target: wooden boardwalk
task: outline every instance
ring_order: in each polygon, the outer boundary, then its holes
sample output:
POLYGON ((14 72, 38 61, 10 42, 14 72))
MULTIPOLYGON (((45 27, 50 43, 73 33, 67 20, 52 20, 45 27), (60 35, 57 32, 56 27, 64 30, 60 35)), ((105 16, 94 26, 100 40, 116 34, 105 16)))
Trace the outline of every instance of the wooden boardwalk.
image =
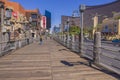
POLYGON ((111 75, 107 74, 106 73, 96 69, 97 68, 92 68, 88 66, 88 62, 84 59, 80 58, 77 54, 74 53, 69 51, 69 50, 52 40, 48 40, 44 41, 43 45, 39 45, 37 42, 24 47, 10 54, 4 56, 0 58, 0 80, 120 80, 120 79, 116 78, 111 75))

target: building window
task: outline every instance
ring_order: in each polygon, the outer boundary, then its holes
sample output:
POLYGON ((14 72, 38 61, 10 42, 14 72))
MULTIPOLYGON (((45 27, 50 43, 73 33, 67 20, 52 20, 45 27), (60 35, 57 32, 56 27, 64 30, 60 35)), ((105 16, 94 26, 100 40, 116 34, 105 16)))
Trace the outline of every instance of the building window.
POLYGON ((108 26, 106 24, 105 29, 108 29, 108 26))
POLYGON ((114 28, 114 32, 117 32, 117 25, 115 23, 114 28))
POLYGON ((6 9, 5 14, 6 19, 7 18, 11 18, 12 16, 12 10, 10 9, 6 9))
POLYGON ((108 32, 108 25, 105 25, 104 30, 106 32, 108 32))
POLYGON ((32 19, 37 19, 37 14, 33 14, 31 15, 32 19))

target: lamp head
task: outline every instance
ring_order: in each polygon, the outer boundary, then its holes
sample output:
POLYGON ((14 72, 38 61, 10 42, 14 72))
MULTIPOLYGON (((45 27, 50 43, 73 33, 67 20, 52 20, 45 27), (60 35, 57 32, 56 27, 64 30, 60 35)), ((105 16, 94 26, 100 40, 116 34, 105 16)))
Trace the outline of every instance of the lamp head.
POLYGON ((86 8, 87 7, 83 4, 81 4, 79 8, 80 13, 81 12, 84 12, 86 8))
POLYGON ((0 8, 4 8, 4 2, 0 1, 0 8))

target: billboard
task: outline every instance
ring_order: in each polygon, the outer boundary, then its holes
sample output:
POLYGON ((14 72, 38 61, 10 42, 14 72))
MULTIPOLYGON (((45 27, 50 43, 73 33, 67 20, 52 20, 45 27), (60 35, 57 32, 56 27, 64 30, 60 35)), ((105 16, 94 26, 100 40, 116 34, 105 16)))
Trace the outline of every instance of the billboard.
POLYGON ((46 24, 47 20, 46 22, 46 16, 42 16, 41 23, 41 27, 44 29, 46 29, 46 24))
POLYGON ((17 12, 12 12, 13 17, 17 18, 18 16, 17 12))

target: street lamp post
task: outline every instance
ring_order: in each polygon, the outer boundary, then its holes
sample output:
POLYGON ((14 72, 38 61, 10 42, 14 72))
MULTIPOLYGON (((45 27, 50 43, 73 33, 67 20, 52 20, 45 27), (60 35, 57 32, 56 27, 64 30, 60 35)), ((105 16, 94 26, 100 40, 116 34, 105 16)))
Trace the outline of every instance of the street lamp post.
MULTIPOLYGON (((0 42, 2 42, 2 31, 4 18, 4 3, 0 1, 0 5, 1 13, 1 26, 0 24, 1 28, 0 26, 1 31, 0 38, 0 42)), ((0 56, 2 56, 2 43, 0 46, 1 49, 0 50, 0 56)))
POLYGON ((69 24, 70 20, 68 16, 67 22, 68 30, 68 34, 69 32, 69 24))
POLYGON ((68 16, 67 23, 67 33, 68 31, 67 38, 67 46, 69 49, 69 39, 70 41, 69 37, 70 39, 69 29, 70 31, 69 27, 70 28, 69 24, 70 20, 68 16))
POLYGON ((1 13, 1 32, 3 32, 3 31, 2 28, 3 30, 4 20, 4 3, 0 1, 0 5, 1 13))
POLYGON ((29 31, 30 29, 30 34, 32 38, 32 43, 34 40, 34 35, 32 27, 32 22, 33 20, 31 16, 29 18, 29 29, 30 27, 29 31))
MULTIPOLYGON (((5 21, 4 21, 6 26, 10 26, 11 25, 10 20, 12 16, 12 11, 14 10, 7 8, 6 7, 5 16, 5 21)), ((10 29, 7 29, 8 37, 8 41, 10 42, 11 33, 10 29)))
POLYGON ((83 14, 86 8, 85 5, 80 5, 79 10, 81 15, 80 16, 81 20, 80 18, 80 24, 81 30, 80 33, 81 31, 80 40, 80 56, 82 56, 83 52, 84 39, 83 32, 83 14))

